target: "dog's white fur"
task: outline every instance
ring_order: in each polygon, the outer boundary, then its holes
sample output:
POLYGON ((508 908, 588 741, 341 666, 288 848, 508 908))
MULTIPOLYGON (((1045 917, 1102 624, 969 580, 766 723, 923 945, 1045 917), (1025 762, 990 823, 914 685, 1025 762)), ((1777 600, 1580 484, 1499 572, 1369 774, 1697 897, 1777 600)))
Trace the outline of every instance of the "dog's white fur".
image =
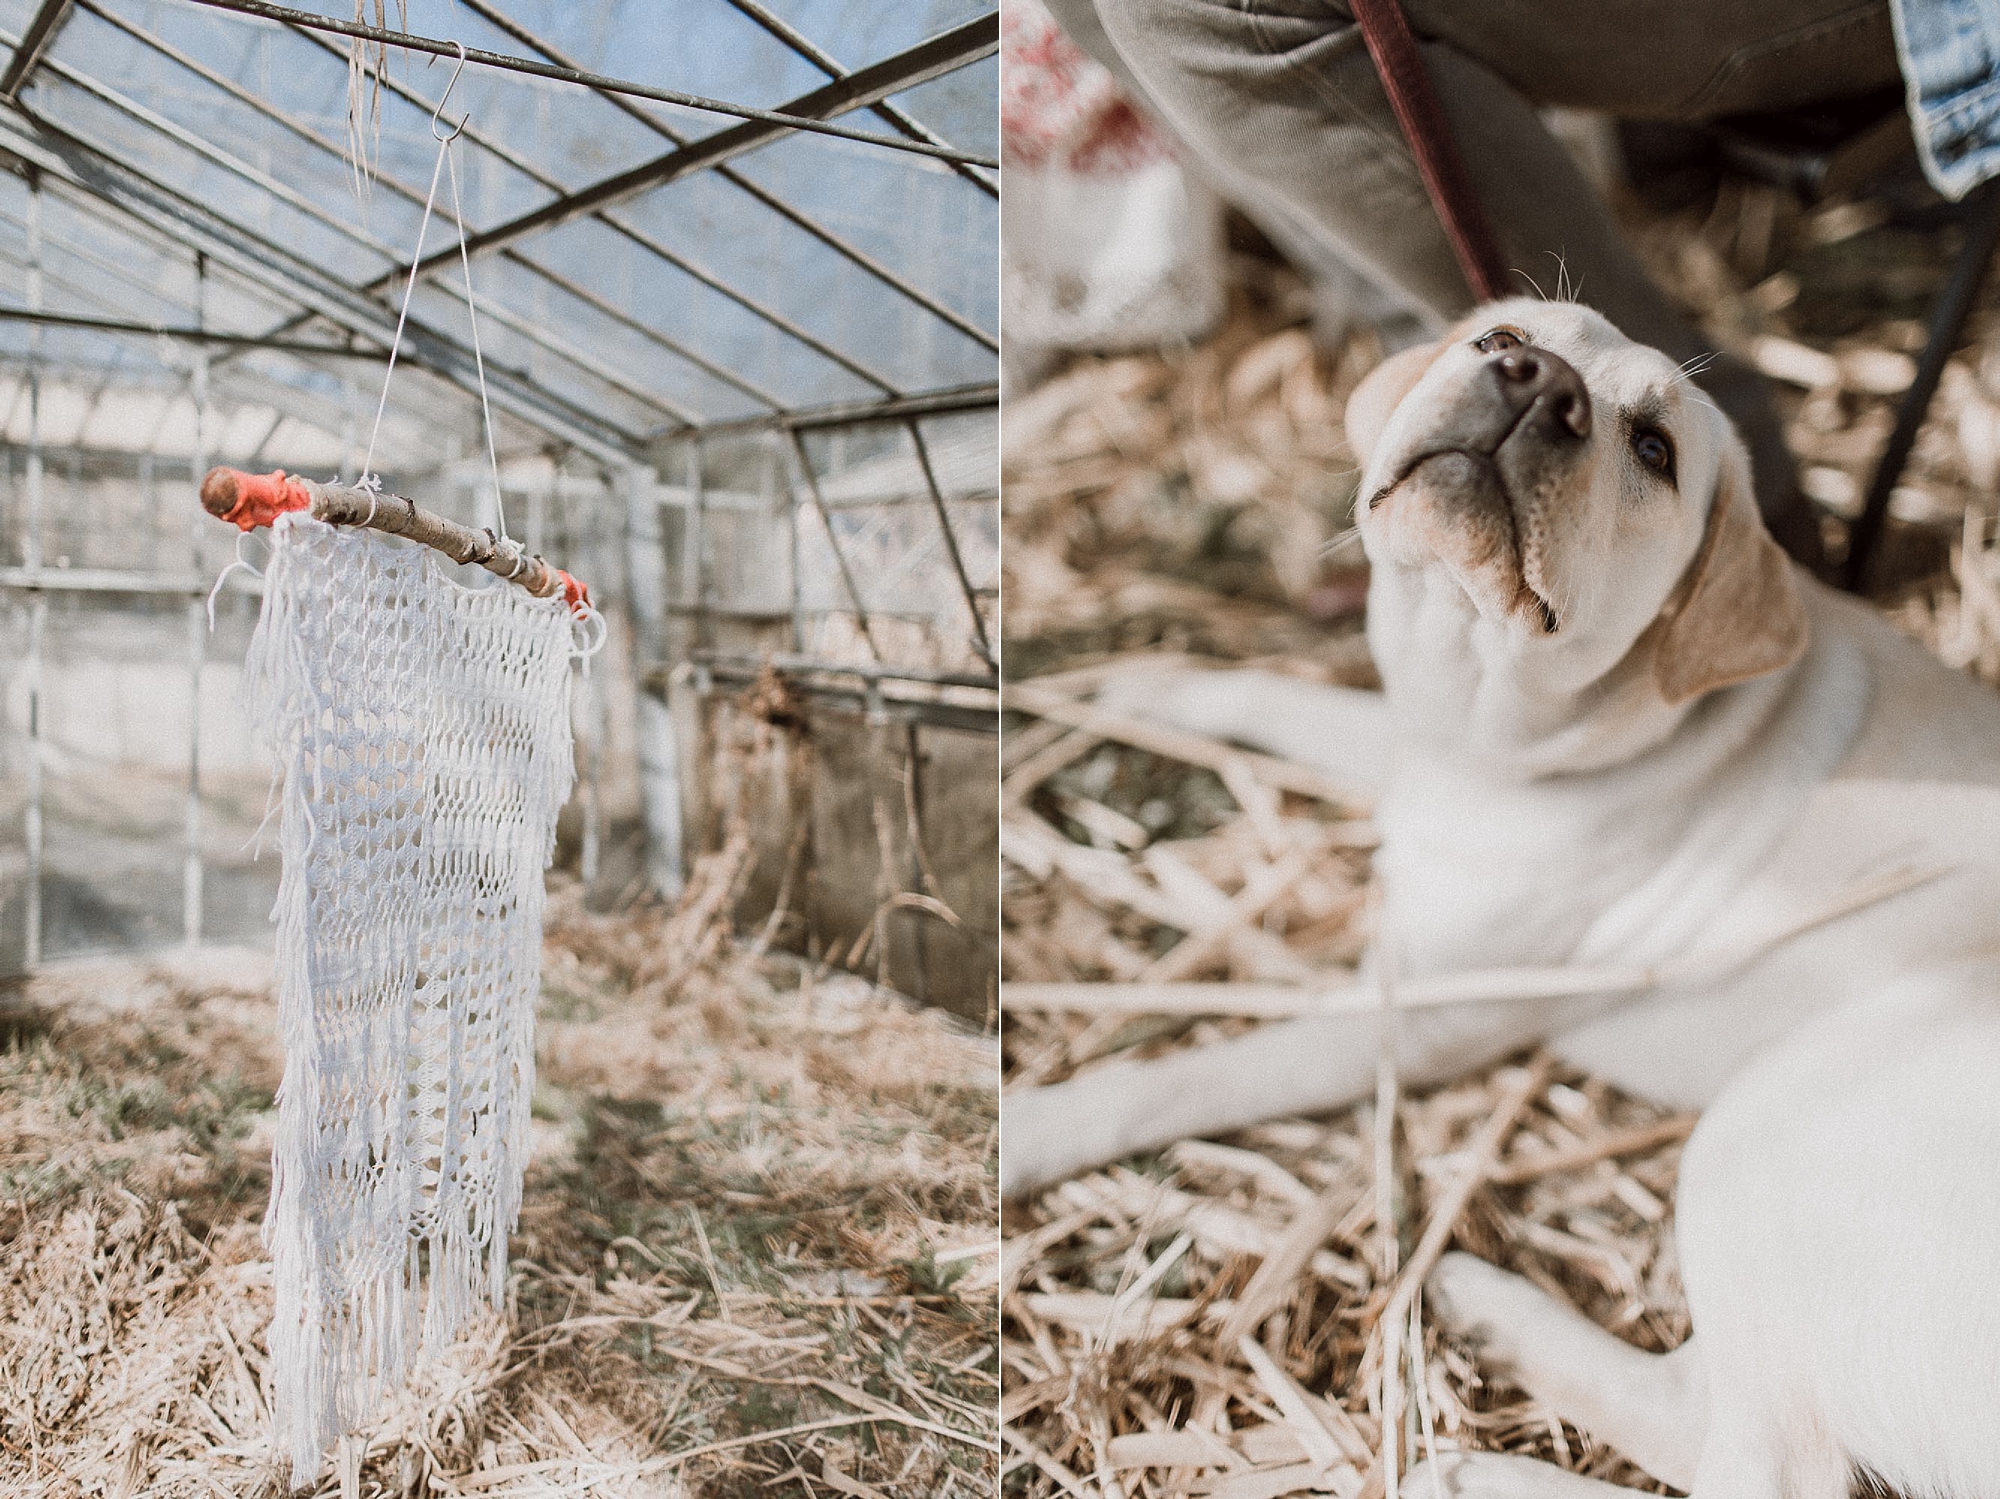
MULTIPOLYGON (((1516 1277, 1455 1253, 1433 1278, 1434 1303, 1523 1386, 1658 1476, 1705 1499, 1845 1499, 1857 1471, 1912 1496, 2000 1497, 2000 803, 2000 699, 1902 639, 1869 610, 1788 572, 1754 522, 1742 448, 1727 423, 1667 361, 1578 306, 1520 301, 1487 307, 1436 346, 1392 359, 1349 404, 1349 436, 1363 458, 1361 532, 1373 566, 1368 635, 1386 686, 1382 695, 1313 687, 1272 673, 1183 674, 1131 694, 1152 715, 1307 761, 1379 795, 1386 932, 1403 978, 1506 965, 1646 963, 1716 951, 1782 926, 1858 880, 1901 865, 1948 866, 1950 874, 1786 942, 1730 974, 1623 1003, 1587 998, 1410 1011, 1399 1021, 1398 1062, 1406 1081, 1442 1080, 1534 1040, 1636 1094, 1706 1111, 1684 1157, 1676 1220, 1695 1337, 1664 1359, 1634 1351, 1516 1277), (1566 459, 1515 463, 1500 521, 1455 494, 1464 465, 1425 461, 1426 443, 1482 376, 1481 332, 1502 324, 1572 365, 1592 398, 1589 437, 1566 459), (1670 435, 1678 472, 1666 483, 1634 457, 1632 417, 1670 435)), ((1370 1089, 1378 1046, 1373 1017, 1337 1014, 1267 1027, 1241 1040, 1007 1096, 1003 1104, 1003 1178, 1015 1192, 1120 1154, 1286 1112, 1349 1104, 1370 1089)), ((1447 1494, 1577 1497, 1616 1489, 1517 1458, 1445 1458, 1447 1494)))

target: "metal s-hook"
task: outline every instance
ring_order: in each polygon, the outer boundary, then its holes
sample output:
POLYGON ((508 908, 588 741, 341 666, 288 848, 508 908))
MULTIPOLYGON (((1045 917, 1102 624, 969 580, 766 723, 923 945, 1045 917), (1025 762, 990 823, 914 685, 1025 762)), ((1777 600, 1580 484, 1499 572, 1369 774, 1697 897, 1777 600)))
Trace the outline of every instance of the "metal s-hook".
POLYGON ((444 145, 455 140, 465 127, 467 117, 463 115, 448 135, 438 135, 438 127, 441 122, 445 106, 466 64, 467 50, 462 41, 457 41, 458 61, 450 80, 434 111, 430 129, 434 138, 444 145))

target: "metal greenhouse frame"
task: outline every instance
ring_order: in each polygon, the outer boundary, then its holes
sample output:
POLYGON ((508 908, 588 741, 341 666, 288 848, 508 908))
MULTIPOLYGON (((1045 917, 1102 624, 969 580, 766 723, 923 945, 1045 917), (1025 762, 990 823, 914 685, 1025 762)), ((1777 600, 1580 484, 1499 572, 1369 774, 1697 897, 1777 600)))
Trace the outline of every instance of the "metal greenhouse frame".
MULTIPOLYGON (((462 226, 443 205, 417 262, 379 465, 386 481, 418 485, 475 524, 500 503, 465 456, 480 379, 464 323, 472 270, 509 510, 528 516, 527 541, 597 584, 626 642, 586 713, 581 864, 593 876, 604 859, 603 738, 624 713, 652 885, 673 894, 714 812, 696 769, 722 691, 772 673, 814 711, 860 717, 874 757, 891 752, 913 816, 904 861, 930 879, 916 817, 932 734, 989 742, 998 720, 991 617, 997 577, 996 10, 982 0, 883 9, 843 0, 712 0, 663 12, 634 0, 575 7, 548 0, 411 0, 403 31, 259 0, 0 0, 0 619, 16 620, 0 752, 22 760, 17 911, 0 861, 0 971, 43 960, 52 610, 182 609, 187 715, 178 937, 200 942, 215 830, 207 827, 200 703, 211 659, 204 606, 225 540, 192 502, 208 464, 323 469, 352 463, 395 333, 445 93, 471 188, 462 226), (93 524, 143 539, 108 553, 93 524)), ((924 921, 909 917, 916 968, 904 985, 925 992, 924 921)), ((873 922, 888 963, 881 907, 833 923, 873 922)))

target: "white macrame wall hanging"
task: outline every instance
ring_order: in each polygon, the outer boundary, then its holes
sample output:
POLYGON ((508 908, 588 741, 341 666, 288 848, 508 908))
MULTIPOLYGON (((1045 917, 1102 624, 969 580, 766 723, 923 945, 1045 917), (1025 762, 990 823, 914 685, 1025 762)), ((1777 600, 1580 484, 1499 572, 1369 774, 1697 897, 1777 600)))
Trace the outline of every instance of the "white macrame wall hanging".
POLYGON ((342 1448, 342 1492, 357 1488, 353 1444, 422 1357, 448 1346, 480 1305, 501 1306, 526 1161, 544 890, 557 816, 573 784, 569 664, 603 645, 603 624, 580 583, 508 539, 456 168, 440 102, 431 129, 440 144, 361 477, 353 486, 217 467, 201 483, 203 507, 244 531, 269 526, 272 548, 245 677, 254 721, 273 751, 281 790, 282 879, 275 913, 279 1019, 285 1054, 265 1237, 273 1262, 277 1301, 269 1342, 273 1411, 296 1485, 316 1482, 331 1449, 342 1448), (448 167, 497 531, 465 527, 382 491, 371 467, 432 209, 448 167))
POLYGON ((286 1055, 266 1234, 278 1299, 270 1340, 274 1405, 299 1483, 313 1480, 339 1437, 364 1429, 419 1355, 449 1343, 480 1304, 500 1305, 526 1155, 545 872, 572 777, 569 683, 574 624, 570 605, 496 580, 468 588, 431 549, 294 513, 278 518, 247 675, 256 719, 278 758, 284 869, 276 913, 280 1021, 286 1055))

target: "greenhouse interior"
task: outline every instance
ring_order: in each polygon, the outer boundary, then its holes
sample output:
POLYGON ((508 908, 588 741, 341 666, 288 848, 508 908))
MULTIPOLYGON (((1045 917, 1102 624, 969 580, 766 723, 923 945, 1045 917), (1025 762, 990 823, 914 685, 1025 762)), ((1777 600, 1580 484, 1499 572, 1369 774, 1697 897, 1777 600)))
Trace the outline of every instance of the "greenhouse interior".
POLYGON ((650 5, 464 0, 298 11, 241 0, 0 0, 0 861, 0 975, 77 955, 267 944, 279 869, 267 830, 272 772, 242 710, 244 655, 258 615, 263 541, 204 514, 195 491, 211 465, 379 483, 445 516, 507 535, 588 583, 608 634, 573 695, 578 775, 556 854, 595 911, 702 897, 763 938, 981 1022, 995 1006, 995 796, 997 12, 974 0, 886 8, 845 0, 701 0, 663 26, 650 5), (440 43, 429 55, 367 39, 370 23, 440 43))

